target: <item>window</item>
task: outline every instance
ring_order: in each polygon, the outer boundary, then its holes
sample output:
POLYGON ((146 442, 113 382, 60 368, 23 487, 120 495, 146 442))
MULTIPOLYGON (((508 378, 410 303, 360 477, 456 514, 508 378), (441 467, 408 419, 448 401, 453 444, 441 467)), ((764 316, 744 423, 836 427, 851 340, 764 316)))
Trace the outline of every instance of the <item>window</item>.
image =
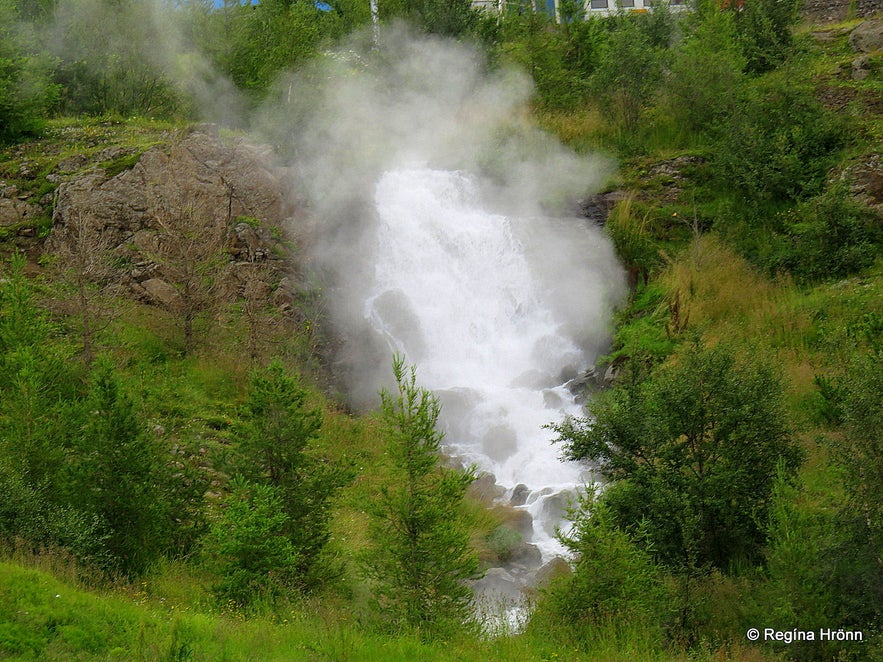
POLYGON ((604 9, 608 8, 608 0, 590 0, 590 9, 604 9))

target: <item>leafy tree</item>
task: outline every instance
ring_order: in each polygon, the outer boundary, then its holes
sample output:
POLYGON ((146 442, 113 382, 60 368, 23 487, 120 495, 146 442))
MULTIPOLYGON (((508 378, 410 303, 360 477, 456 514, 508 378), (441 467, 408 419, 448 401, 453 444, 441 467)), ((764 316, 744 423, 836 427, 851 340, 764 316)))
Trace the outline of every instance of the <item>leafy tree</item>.
POLYGON ((439 452, 442 435, 435 429, 441 406, 430 391, 417 387, 415 368, 406 368, 403 357, 397 356, 393 363, 397 394, 383 390, 381 416, 392 466, 391 485, 382 488, 379 498, 370 505, 372 549, 363 556, 363 572, 373 581, 385 614, 396 624, 418 629, 428 636, 436 636, 467 621, 473 592, 464 582, 478 577, 478 559, 469 544, 469 532, 463 523, 461 507, 466 490, 474 479, 474 472, 446 469, 439 467, 439 452))
POLYGON ((240 429, 240 442, 243 458, 242 473, 255 484, 269 485, 274 489, 286 518, 282 528, 298 557, 294 567, 298 573, 298 582, 302 588, 309 588, 322 580, 325 569, 321 562, 321 555, 330 536, 329 525, 331 499, 339 488, 351 479, 350 468, 329 462, 315 454, 309 446, 318 436, 322 423, 321 411, 307 407, 307 392, 295 377, 288 375, 280 362, 275 361, 268 368, 252 371, 244 413, 244 422, 240 429))
POLYGON ((478 12, 472 5, 471 0, 404 0, 404 15, 411 20, 421 29, 428 33, 451 37, 463 36, 473 30, 477 25, 479 17, 478 12))
POLYGON ((799 10, 802 0, 751 0, 744 2, 728 2, 728 9, 734 14, 736 26, 746 63, 746 71, 760 73, 774 69, 785 62, 792 49, 793 41, 792 29, 799 19, 799 10))
POLYGON ((171 61, 162 62, 168 57, 167 35, 155 17, 152 5, 129 0, 61 0, 55 11, 54 30, 44 37, 47 49, 61 60, 55 72, 55 82, 64 88, 59 100, 62 112, 74 114, 83 113, 99 115, 113 113, 126 117, 134 115, 175 115, 181 109, 181 101, 172 84, 171 61))
POLYGON ((744 64, 738 42, 732 15, 727 12, 711 11, 694 20, 695 28, 674 50, 670 73, 664 83, 666 113, 689 134, 703 134, 706 138, 714 136, 723 121, 734 113, 744 64))
POLYGON ((635 133, 641 113, 649 104, 658 88, 663 70, 664 52, 652 42, 651 37, 636 18, 626 17, 616 23, 602 60, 593 78, 594 87, 598 96, 612 112, 624 135, 631 135, 635 133))
POLYGON ((760 558, 765 537, 764 526, 778 464, 783 464, 788 472, 795 472, 800 456, 785 424, 781 386, 772 369, 758 360, 738 362, 726 347, 703 348, 697 344, 677 357, 679 361, 656 368, 646 380, 618 387, 590 402, 590 418, 569 421, 556 427, 569 458, 598 462, 601 473, 614 483, 606 489, 603 497, 617 526, 633 535, 662 562, 676 568, 696 568, 710 565, 726 570, 732 560, 760 558))
POLYGON ((34 38, 19 20, 20 9, 14 0, 0 0, 0 145, 39 132, 48 111, 58 92, 58 88, 50 83, 51 61, 33 48, 34 38))
POLYGON ((279 490, 271 485, 255 484, 240 476, 231 482, 232 491, 226 502, 222 518, 215 524, 210 539, 212 549, 222 558, 221 581, 212 588, 221 602, 231 602, 238 608, 246 607, 263 598, 275 597, 291 586, 297 573, 298 557, 297 551, 286 533, 288 519, 279 490))

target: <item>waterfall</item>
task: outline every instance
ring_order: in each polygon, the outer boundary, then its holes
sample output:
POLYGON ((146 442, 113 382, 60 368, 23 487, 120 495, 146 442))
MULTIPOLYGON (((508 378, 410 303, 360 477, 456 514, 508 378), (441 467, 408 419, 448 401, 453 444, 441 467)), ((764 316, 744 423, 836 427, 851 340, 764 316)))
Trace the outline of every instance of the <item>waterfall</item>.
POLYGON ((441 421, 446 455, 491 476, 494 495, 509 511, 523 541, 520 560, 489 572, 510 596, 531 582, 538 567, 564 551, 554 536, 570 500, 590 476, 586 467, 561 461, 547 426, 582 411, 566 384, 591 365, 608 342, 611 310, 625 292, 624 274, 604 233, 584 218, 566 218, 566 208, 598 188, 611 171, 611 163, 600 156, 574 154, 551 135, 532 126, 523 112, 531 96, 531 81, 522 71, 486 65, 482 53, 459 42, 410 33, 404 26, 384 26, 378 43, 370 29, 292 78, 293 92, 283 114, 268 113, 264 121, 272 144, 287 145, 297 183, 315 222, 300 227, 305 260, 321 279, 329 321, 338 338, 333 347, 334 372, 353 409, 376 408, 379 388, 391 384, 391 355, 397 351, 416 367, 420 386, 432 390, 442 403, 441 421))
MULTIPOLYGON (((591 271, 575 269, 552 283, 541 261, 570 260, 570 254, 550 254, 536 245, 539 233, 556 232, 549 219, 511 217, 488 210, 475 179, 465 172, 440 170, 418 165, 385 172, 376 185, 374 199, 377 222, 372 250, 374 262, 363 310, 364 318, 385 341, 390 351, 404 354, 409 362, 417 365, 421 385, 432 390, 442 403, 441 423, 447 453, 492 475, 505 492, 500 498, 531 514, 534 534, 528 542, 538 549, 543 563, 564 552, 554 533, 562 523, 568 503, 590 476, 586 466, 560 460, 561 449, 551 443, 553 434, 543 426, 581 413, 581 408, 564 382, 587 368, 592 359, 562 314, 556 288, 590 297, 603 284, 593 280, 591 271)), ((568 249, 584 251, 583 260, 594 260, 592 235, 584 220, 573 219, 559 228, 569 234, 568 249)), ((528 583, 528 576, 513 583, 528 583)))

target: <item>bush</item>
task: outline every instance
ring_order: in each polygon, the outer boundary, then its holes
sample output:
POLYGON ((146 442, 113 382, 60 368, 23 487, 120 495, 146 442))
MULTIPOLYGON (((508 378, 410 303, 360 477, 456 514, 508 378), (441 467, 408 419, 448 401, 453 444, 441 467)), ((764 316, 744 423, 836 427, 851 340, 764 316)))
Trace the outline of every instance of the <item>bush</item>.
POLYGON ((772 70, 786 61, 791 52, 793 45, 792 29, 799 19, 799 11, 801 0, 749 0, 743 3, 729 2, 730 8, 735 17, 735 22, 743 54, 745 58, 747 72, 760 73, 772 70))
POLYGON ((744 67, 731 14, 724 12, 713 11, 708 13, 691 34, 686 37, 674 51, 669 75, 665 79, 663 104, 665 111, 686 135, 698 134, 705 139, 713 138, 724 118, 733 115, 744 67))
POLYGON ((627 534, 614 525, 610 512, 602 503, 591 497, 586 497, 581 503, 571 531, 560 538, 574 557, 574 573, 554 581, 548 592, 548 599, 555 613, 563 620, 572 625, 606 625, 613 622, 625 622, 655 631, 657 638, 661 640, 661 623, 666 621, 666 590, 659 571, 646 551, 637 547, 627 534))
POLYGON ((0 145, 37 134, 41 129, 49 108, 57 96, 58 88, 50 83, 51 62, 45 57, 32 50, 34 39, 18 22, 18 12, 15 0, 0 0, 0 145))
POLYGON ((832 278, 841 278, 871 266, 880 254, 880 246, 883 241, 883 231, 877 214, 854 199, 843 188, 834 188, 798 207, 787 218, 785 232, 790 240, 787 245, 789 249, 781 258, 781 266, 802 279, 810 281, 832 278))
POLYGON ((761 557, 765 536, 764 525, 779 464, 794 472, 801 456, 786 427, 781 384, 770 366, 759 360, 737 362, 732 352, 721 346, 708 349, 696 344, 678 355, 677 362, 656 367, 647 379, 623 384, 590 401, 590 418, 569 421, 555 427, 570 459, 595 461, 606 479, 616 482, 602 496, 617 527, 629 533, 660 561, 673 568, 687 570, 712 566, 727 572, 731 563, 740 560, 756 561, 761 557))
POLYGON ((840 117, 825 110, 808 89, 790 81, 785 71, 762 81, 744 85, 739 94, 738 103, 720 125, 719 136, 713 148, 713 163, 719 176, 718 187, 723 191, 731 191, 736 194, 739 214, 750 218, 764 208, 778 203, 804 200, 819 193, 838 150, 846 143, 846 128, 840 117))
POLYGON ((243 608, 267 598, 272 599, 293 586, 297 576, 298 554, 285 531, 289 519, 284 510, 280 491, 272 486, 256 484, 238 476, 231 482, 231 489, 222 518, 214 527, 210 537, 211 547, 221 559, 221 580, 212 588, 221 604, 233 603, 237 608, 243 608))

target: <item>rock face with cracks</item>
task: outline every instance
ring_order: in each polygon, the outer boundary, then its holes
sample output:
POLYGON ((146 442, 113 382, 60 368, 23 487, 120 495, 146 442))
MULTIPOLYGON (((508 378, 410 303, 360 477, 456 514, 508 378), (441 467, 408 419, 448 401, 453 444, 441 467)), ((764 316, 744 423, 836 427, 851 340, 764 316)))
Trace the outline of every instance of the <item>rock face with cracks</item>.
MULTIPOLYGON (((222 141, 215 126, 203 125, 180 133, 145 152, 134 166, 111 177, 100 167, 85 167, 57 188, 51 232, 44 251, 57 254, 71 249, 86 227, 111 251, 119 268, 119 281, 137 298, 159 305, 169 306, 176 295, 168 277, 168 268, 158 256, 164 246, 185 236, 197 225, 218 240, 214 242, 193 241, 193 250, 217 251, 225 261, 219 292, 234 295, 252 266, 257 262, 268 264, 276 282, 283 278, 288 254, 280 231, 271 231, 288 225, 297 210, 284 173, 271 164, 270 149, 235 141, 222 141)), ((68 170, 88 165, 68 159, 68 170)))

